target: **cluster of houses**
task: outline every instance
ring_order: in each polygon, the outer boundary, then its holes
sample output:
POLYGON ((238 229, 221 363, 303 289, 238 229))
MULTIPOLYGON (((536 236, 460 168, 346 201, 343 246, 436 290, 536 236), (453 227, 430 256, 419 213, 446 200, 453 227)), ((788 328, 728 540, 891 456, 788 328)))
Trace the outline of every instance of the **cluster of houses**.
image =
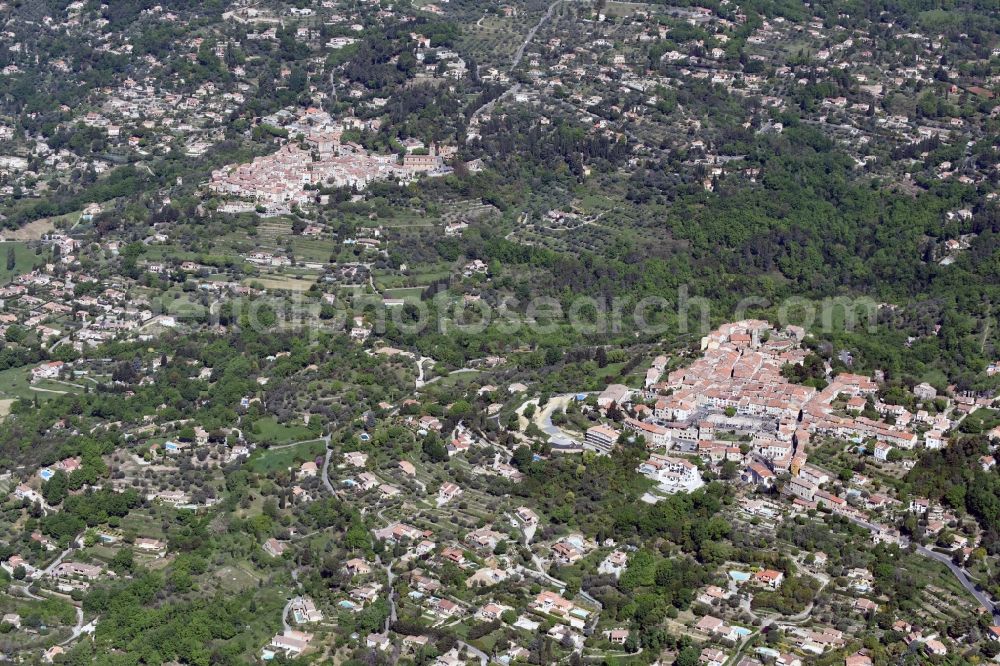
MULTIPOLYGON (((43 263, 33 270, 15 276, 11 282, 0 288, 0 334, 6 335, 13 325, 32 333, 46 346, 66 338, 79 353, 115 338, 140 336, 140 328, 154 318, 149 302, 129 293, 129 285, 122 279, 109 281, 81 270, 76 252, 77 241, 61 234, 53 234, 39 242, 44 249, 62 248, 57 259, 43 263), (99 282, 102 288, 77 295, 77 285, 99 282)), ((59 361, 51 361, 32 368, 31 382, 56 379, 70 369, 59 361)))
POLYGON ((248 202, 250 206, 244 210, 252 210, 259 205, 272 214, 287 212, 294 206, 305 207, 316 202, 315 187, 348 187, 362 189, 375 180, 410 181, 418 174, 441 175, 448 173, 443 156, 440 152, 433 154, 406 153, 400 162, 396 155, 380 155, 371 153, 357 143, 342 140, 343 132, 355 126, 354 122, 335 121, 328 113, 311 107, 303 115, 288 122, 287 131, 304 135, 305 149, 296 142, 285 143, 276 153, 256 158, 250 163, 222 168, 213 172, 208 188, 217 194, 248 202))
MULTIPOLYGON (((896 161, 879 161, 872 152, 875 145, 886 144, 891 148, 980 134, 991 114, 938 118, 916 113, 903 115, 883 104, 895 93, 917 86, 934 91, 935 96, 977 105, 995 98, 998 76, 974 77, 958 68, 947 35, 908 31, 893 22, 892 42, 875 35, 855 16, 843 14, 835 20, 816 16, 800 22, 779 17, 765 18, 755 27, 738 53, 730 48, 746 28, 746 14, 736 1, 712 7, 671 8, 668 17, 651 8, 637 11, 626 25, 605 16, 582 22, 583 38, 568 39, 562 31, 542 32, 524 56, 526 75, 532 86, 521 85, 512 100, 536 107, 541 125, 553 123, 551 115, 568 112, 597 135, 624 136, 626 127, 670 123, 676 130, 673 148, 687 152, 686 166, 703 173, 703 188, 712 191, 721 177, 734 176, 755 182, 760 171, 717 151, 710 121, 692 114, 675 113, 666 121, 659 112, 659 91, 684 89, 694 85, 712 85, 741 100, 748 112, 744 126, 762 133, 781 133, 783 124, 769 119, 770 113, 800 107, 789 97, 812 81, 836 78, 846 81, 839 91, 823 97, 810 113, 854 158, 858 169, 901 178, 896 161), (892 67, 876 71, 869 66, 874 53, 894 51, 901 42, 912 56, 892 67), (669 42, 662 54, 659 68, 650 68, 645 58, 636 55, 646 44, 669 42), (790 65, 774 47, 794 45, 796 52, 809 55, 808 61, 790 65), (697 25, 698 35, 681 38, 671 24, 697 25), (642 103, 623 104, 615 89, 643 95, 642 103), (558 89, 559 104, 552 102, 558 89)), ((930 176, 971 185, 990 179, 990 168, 948 161, 937 165, 914 158, 907 161, 912 168, 924 168, 930 176)), ((468 140, 477 139, 489 114, 472 119, 468 140)), ((654 152, 658 147, 645 145, 634 136, 636 154, 654 152)), ((482 78, 503 83, 505 73, 485 70, 482 78)), ((985 43, 976 50, 985 61, 995 53, 985 43)))
POLYGON ((882 463, 890 462, 892 449, 909 450, 921 445, 930 449, 942 448, 946 432, 967 414, 986 403, 980 400, 958 397, 953 400, 939 396, 933 386, 921 384, 913 388, 915 399, 925 403, 934 401, 948 405, 946 413, 920 408, 914 415, 901 405, 889 405, 877 399, 878 383, 869 377, 846 373, 834 375, 823 390, 790 382, 782 373, 783 366, 803 363, 806 353, 800 346, 805 331, 792 325, 779 332, 763 321, 749 320, 723 325, 702 339, 703 354, 691 364, 665 374, 665 359, 657 358, 648 371, 644 388, 635 390, 614 383, 597 397, 597 407, 610 416, 612 406, 620 407, 617 423, 592 425, 585 433, 584 446, 603 454, 611 450, 623 434, 643 437, 653 454, 638 470, 658 483, 664 492, 691 491, 702 485, 700 471, 690 458, 699 458, 710 466, 730 462, 740 465, 744 481, 770 487, 778 474, 786 473, 819 487, 804 473, 811 438, 828 436, 852 441, 882 463), (861 415, 873 411, 878 418, 861 415))

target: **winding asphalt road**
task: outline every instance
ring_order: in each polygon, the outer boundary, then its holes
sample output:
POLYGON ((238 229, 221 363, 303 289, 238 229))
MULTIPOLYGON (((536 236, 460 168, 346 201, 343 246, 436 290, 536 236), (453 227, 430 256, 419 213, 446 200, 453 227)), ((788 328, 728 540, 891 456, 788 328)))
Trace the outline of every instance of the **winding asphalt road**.
MULTIPOLYGON (((65 550, 51 563, 42 571, 42 576, 49 576, 63 561, 75 549, 72 545, 65 550)), ((74 545, 82 535, 80 535, 73 540, 74 545)))
POLYGON ((85 633, 93 633, 96 628, 97 620, 96 618, 85 625, 83 621, 84 616, 81 607, 75 607, 76 619, 76 623, 72 630, 71 636, 60 642, 60 646, 68 645, 85 633))
MULTIPOLYGON (((75 640, 84 633, 92 633, 96 626, 97 620, 96 618, 89 623, 85 625, 83 621, 84 617, 83 610, 79 607, 75 607, 76 621, 75 625, 72 629, 69 637, 58 643, 60 646, 69 644, 75 640)), ((61 564, 66 557, 75 550, 75 546, 71 546, 65 550, 51 563, 42 571, 42 576, 49 576, 53 570, 61 564)), ((38 596, 31 592, 28 585, 22 585, 11 588, 18 590, 28 598, 39 601, 47 601, 49 598, 38 596)), ((75 544, 79 536, 72 542, 75 544)))
POLYGON ((479 659, 481 666, 487 666, 489 659, 488 655, 484 652, 465 642, 459 640, 457 643, 458 646, 465 649, 479 659))
POLYGON ((387 596, 390 608, 390 613, 386 620, 384 627, 384 632, 388 633, 390 625, 397 621, 397 609, 395 599, 394 585, 395 575, 391 569, 397 561, 393 560, 383 566, 380 555, 376 555, 376 563, 385 568, 388 582, 387 587, 387 596))
MULTIPOLYGON (((960 583, 980 604, 984 608, 990 612, 996 622, 1000 623, 1000 607, 987 593, 978 586, 965 569, 955 564, 949 556, 927 548, 921 545, 917 545, 914 551, 922 556, 944 564, 960 583)), ((872 532, 878 532, 885 531, 885 527, 851 517, 849 519, 855 524, 872 532)), ((902 536, 900 546, 906 549, 909 545, 909 540, 902 536)))
POLYGON ((434 359, 424 356, 422 356, 417 359, 416 363, 418 370, 418 376, 415 382, 417 389, 422 388, 427 382, 425 378, 424 364, 426 360, 432 363, 432 367, 434 363, 434 359))
MULTIPOLYGON (((555 0, 549 6, 545 14, 540 18, 539 22, 530 29, 525 39, 519 46, 515 53, 509 71, 513 72, 519 65, 524 55, 526 49, 533 39, 538 31, 546 22, 550 20, 557 7, 561 4, 573 0, 555 0)), ((498 102, 518 92, 521 88, 521 84, 516 82, 496 98, 479 107, 470 117, 470 123, 481 115, 490 112, 498 102)))
POLYGON ((321 439, 325 442, 326 448, 326 452, 322 469, 322 482, 331 495, 336 495, 334 488, 329 480, 328 473, 329 466, 333 451, 330 447, 332 434, 326 434, 321 439))
POLYGON ((918 545, 915 551, 923 556, 937 561, 945 565, 969 593, 973 595, 976 600, 993 615, 995 621, 1000 622, 1000 610, 992 598, 981 589, 977 585, 970 577, 965 569, 957 565, 946 555, 918 545))
MULTIPOLYGON (((550 438, 550 443, 558 447, 578 447, 583 445, 580 441, 552 422, 552 415, 558 409, 564 409, 574 400, 579 393, 569 393, 551 397, 544 407, 538 408, 538 398, 531 399, 522 404, 518 409, 518 413, 523 415, 523 410, 530 404, 534 404, 537 409, 532 421, 550 438)), ((580 392, 580 393, 591 394, 597 392, 580 392)))
POLYGON ((288 617, 293 603, 296 599, 296 596, 287 601, 283 609, 282 614, 282 620, 283 628, 286 633, 293 628, 288 621, 288 617))
POLYGON ((539 29, 551 18, 557 6, 570 0, 556 0, 549 5, 546 12, 535 26, 531 28, 525 39, 516 51, 510 70, 512 71, 517 68, 523 58, 525 50, 534 38, 539 29))

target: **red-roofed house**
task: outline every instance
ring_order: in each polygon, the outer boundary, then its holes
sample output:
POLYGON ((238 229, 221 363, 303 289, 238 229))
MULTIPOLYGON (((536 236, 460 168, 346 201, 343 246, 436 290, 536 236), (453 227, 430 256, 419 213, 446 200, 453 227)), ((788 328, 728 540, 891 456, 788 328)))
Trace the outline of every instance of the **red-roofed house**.
POLYGON ((754 578, 757 583, 776 589, 780 587, 784 578, 784 574, 781 572, 773 570, 764 570, 757 573, 754 578))

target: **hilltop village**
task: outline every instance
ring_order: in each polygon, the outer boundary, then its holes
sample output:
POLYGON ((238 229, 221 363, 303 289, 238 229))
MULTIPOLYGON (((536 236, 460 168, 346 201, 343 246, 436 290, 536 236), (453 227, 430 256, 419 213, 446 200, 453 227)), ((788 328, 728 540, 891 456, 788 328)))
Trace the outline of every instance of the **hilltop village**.
MULTIPOLYGON (((246 206, 234 202, 221 204, 220 210, 230 213, 249 212, 260 206, 260 212, 272 215, 290 212, 291 206, 309 206, 315 198, 311 187, 348 188, 363 190, 370 181, 392 179, 402 185, 410 181, 418 174, 440 176, 452 173, 443 160, 455 154, 456 150, 436 149, 434 154, 428 153, 421 142, 412 140, 400 165, 395 155, 382 156, 370 154, 359 144, 341 141, 345 128, 355 127, 356 119, 346 119, 344 123, 334 123, 327 113, 311 108, 301 117, 280 128, 283 132, 303 136, 306 150, 293 143, 288 144, 273 154, 255 159, 252 163, 213 172, 209 187, 213 192, 248 201, 246 206)), ((361 125, 366 129, 378 129, 378 120, 361 125)))
MULTIPOLYGON (((853 633, 884 613, 886 583, 861 552, 909 554, 915 567, 941 567, 939 585, 952 588, 948 611, 990 620, 994 601, 967 583, 982 551, 981 533, 937 501, 894 493, 892 480, 906 475, 919 451, 936 448, 986 403, 957 396, 937 396, 929 386, 914 386, 915 411, 881 401, 875 378, 820 368, 823 388, 794 382, 795 369, 812 365, 803 328, 748 320, 724 325, 703 338, 692 359, 655 355, 638 385, 612 384, 599 391, 537 398, 526 385, 483 386, 473 393, 492 398, 486 413, 515 408, 511 432, 482 430, 452 416, 456 406, 437 416, 418 396, 371 410, 359 431, 335 440, 310 418, 294 433, 267 426, 283 445, 236 428, 209 430, 196 421, 155 417, 117 426, 115 438, 128 446, 104 452, 88 446, 78 455, 7 474, 10 504, 33 514, 34 529, 8 548, 2 565, 16 588, 75 599, 144 565, 155 569, 186 556, 172 529, 138 517, 180 510, 197 515, 220 508, 220 482, 242 468, 260 476, 265 515, 289 516, 256 533, 259 562, 292 563, 328 538, 315 522, 320 506, 360 507, 336 553, 335 584, 299 581, 296 595, 278 614, 286 626, 262 646, 258 657, 307 656, 345 648, 423 654, 437 646, 440 664, 482 659, 482 636, 506 635, 502 658, 530 658, 541 631, 553 652, 626 654, 638 650, 644 630, 611 606, 606 588, 639 585, 640 567, 656 566, 656 555, 628 538, 602 537, 569 516, 556 517, 517 488, 581 455, 587 468, 631 450, 644 504, 655 506, 693 493, 725 496, 718 522, 762 536, 785 534, 786 527, 840 520, 854 532, 852 551, 777 544, 743 560, 739 550, 689 563, 692 579, 669 624, 683 637, 678 650, 696 649, 703 663, 802 663, 811 657, 843 654, 850 665, 870 660, 853 633), (96 501, 108 517, 72 528, 71 514, 96 501), (863 463, 864 472, 848 472, 837 459, 848 453, 863 463), (468 628, 443 651, 454 627, 468 628), (330 643, 352 627, 352 640, 330 643)), ((977 630, 960 635, 928 613, 894 611, 882 640, 898 635, 923 655, 943 655, 968 648, 977 630)), ((33 382, 88 381, 87 374, 43 363, 32 372, 33 382)), ((137 370, 152 381, 179 362, 170 357, 137 370)), ((71 635, 82 636, 101 620, 84 612, 71 635)), ((194 364, 188 374, 213 384, 214 369, 194 364)), ((234 405, 247 423, 258 397, 234 405)), ((50 427, 73 431, 81 421, 73 416, 50 427)), ((376 355, 393 357, 400 351, 376 346, 376 355)), ((985 471, 996 465, 986 452, 980 462, 985 471)), ((266 388, 267 370, 254 382, 266 388)))
POLYGON ((677 664, 681 666, 978 665, 1000 660, 1000 327, 996 322, 1000 245, 1000 19, 987 0, 942 3, 738 0, 677 3, 600 0, 300 0, 0 2, 0 661, 13 663, 426 665, 677 664))

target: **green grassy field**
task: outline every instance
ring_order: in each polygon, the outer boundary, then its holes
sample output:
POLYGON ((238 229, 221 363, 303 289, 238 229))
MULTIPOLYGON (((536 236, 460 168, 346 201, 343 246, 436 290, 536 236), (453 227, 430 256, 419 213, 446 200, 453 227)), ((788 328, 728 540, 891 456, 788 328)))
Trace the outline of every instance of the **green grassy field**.
POLYGON ((424 287, 404 287, 402 288, 385 289, 384 293, 384 297, 389 298, 401 298, 410 301, 418 301, 422 292, 424 291, 424 287))
POLYGON ((37 392, 30 390, 30 377, 28 368, 21 367, 0 371, 0 398, 7 399, 31 399, 34 395, 38 395, 39 400, 44 400, 57 394, 53 393, 37 392))
POLYGON ((83 391, 82 384, 76 381, 48 380, 42 380, 32 385, 42 393, 80 393, 83 391))
POLYGON ((255 421, 254 428, 256 438, 261 441, 268 441, 279 444, 302 441, 315 437, 315 433, 301 423, 281 424, 273 417, 267 417, 255 421))
POLYGON ((140 537, 161 539, 165 539, 165 534, 162 528, 162 522, 159 516, 145 510, 137 509, 132 511, 121 520, 121 529, 134 531, 140 537))
POLYGON ((5 397, 22 398, 31 396, 31 392, 29 388, 29 377, 27 368, 21 367, 0 371, 0 396, 5 397))
POLYGON ((293 252, 297 260, 308 262, 326 262, 335 250, 335 242, 331 239, 306 238, 300 237, 293 237, 291 243, 293 252))
POLYGON ((322 455, 325 450, 325 443, 320 440, 314 440, 285 448, 268 450, 264 449, 257 449, 251 456, 247 464, 252 471, 262 473, 287 469, 322 455))
POLYGON ((231 593, 237 593, 250 588, 257 586, 260 578, 251 572, 252 565, 245 562, 240 562, 222 567, 212 574, 219 587, 224 590, 231 593))
POLYGON ((402 275, 397 273, 375 274, 375 281, 380 290, 410 288, 425 285, 436 280, 447 278, 451 273, 451 265, 443 264, 436 264, 423 267, 418 271, 414 271, 408 275, 402 275))
POLYGON ((465 385, 475 380, 479 374, 479 370, 470 370, 472 371, 454 373, 441 376, 440 379, 435 380, 434 384, 448 387, 465 385))
POLYGON ((18 399, 33 400, 36 396, 39 401, 45 401, 66 393, 81 393, 83 389, 73 385, 80 383, 76 381, 67 382, 47 380, 43 380, 34 385, 30 384, 30 370, 27 366, 0 371, 0 401, 18 399))
POLYGON ((44 263, 43 257, 36 255, 34 251, 28 247, 27 243, 13 241, 15 242, 0 242, 0 283, 7 284, 15 275, 30 271, 35 265, 44 263), (12 246, 14 250, 15 262, 13 269, 8 269, 8 253, 12 246))
POLYGON ((261 276, 243 279, 243 284, 251 286, 258 286, 267 289, 275 290, 300 291, 306 291, 316 282, 315 277, 309 278, 298 278, 290 276, 277 274, 268 274, 261 276))
POLYGON ((617 2, 613 0, 605 5, 604 9, 604 13, 609 16, 620 17, 632 16, 637 11, 646 7, 645 3, 617 2))

